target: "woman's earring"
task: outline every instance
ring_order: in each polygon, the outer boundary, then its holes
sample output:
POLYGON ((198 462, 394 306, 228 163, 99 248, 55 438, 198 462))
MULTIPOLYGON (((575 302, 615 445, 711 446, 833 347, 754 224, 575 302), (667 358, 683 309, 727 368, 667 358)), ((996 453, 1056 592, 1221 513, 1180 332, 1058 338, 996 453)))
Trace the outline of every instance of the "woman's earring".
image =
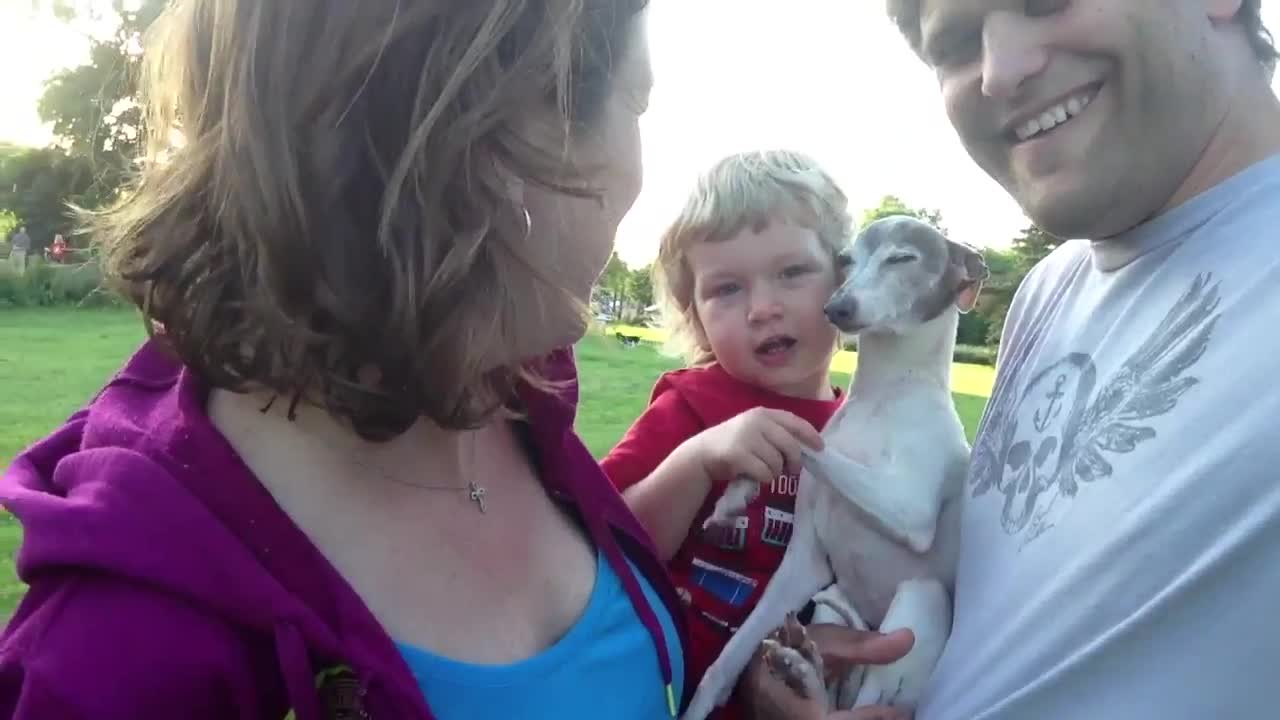
POLYGON ((531 216, 527 208, 528 207, 522 207, 522 211, 525 223, 524 241, 528 241, 530 239, 532 230, 532 223, 531 216))

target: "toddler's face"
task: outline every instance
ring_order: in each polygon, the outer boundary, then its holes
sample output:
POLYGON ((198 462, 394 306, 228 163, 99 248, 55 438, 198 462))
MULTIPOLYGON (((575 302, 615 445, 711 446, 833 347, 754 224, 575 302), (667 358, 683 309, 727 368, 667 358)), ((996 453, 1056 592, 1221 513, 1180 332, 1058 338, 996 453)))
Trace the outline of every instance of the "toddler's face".
POLYGON ((830 398, 829 366, 835 348, 836 330, 827 320, 822 310, 839 283, 833 260, 813 230, 776 221, 758 231, 748 227, 726 241, 700 242, 689 249, 688 261, 694 280, 694 307, 700 327, 700 340, 730 374, 741 380, 788 396, 830 398))

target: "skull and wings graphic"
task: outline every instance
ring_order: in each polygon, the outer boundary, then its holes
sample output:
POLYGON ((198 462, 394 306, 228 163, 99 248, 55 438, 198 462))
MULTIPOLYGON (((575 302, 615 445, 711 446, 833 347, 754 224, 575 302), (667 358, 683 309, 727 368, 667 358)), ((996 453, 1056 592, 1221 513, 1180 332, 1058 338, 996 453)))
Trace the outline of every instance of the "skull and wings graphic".
MULTIPOLYGON (((1003 497, 1001 524, 1008 535, 1025 534, 1023 547, 1053 527, 1053 507, 1059 500, 1076 498, 1082 487, 1113 475, 1112 455, 1130 453, 1158 435, 1149 420, 1173 411, 1181 396, 1200 382, 1187 372, 1206 352, 1218 320, 1219 286, 1209 275, 1200 275, 1124 365, 1098 388, 1098 372, 1091 354, 1071 353, 1035 373, 1020 391, 1003 382, 972 451, 970 482, 974 499, 994 492, 1003 497)), ((1035 322, 1022 352, 1009 360, 1014 381, 1021 375, 1020 366, 1039 343, 1049 322, 1035 322)))

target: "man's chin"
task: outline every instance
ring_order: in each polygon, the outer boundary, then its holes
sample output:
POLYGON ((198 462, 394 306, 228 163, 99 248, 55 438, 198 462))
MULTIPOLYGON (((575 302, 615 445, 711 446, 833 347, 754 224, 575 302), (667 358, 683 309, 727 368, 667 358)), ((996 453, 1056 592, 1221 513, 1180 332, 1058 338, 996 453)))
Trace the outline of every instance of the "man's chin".
POLYGON ((1099 184, 1092 184, 1059 176, 1047 178, 1041 178, 1025 183, 1010 191, 1024 213, 1037 228, 1058 238, 1064 239, 1095 238, 1104 229, 1102 221, 1109 215, 1115 199, 1102 196, 1097 190, 1099 184))

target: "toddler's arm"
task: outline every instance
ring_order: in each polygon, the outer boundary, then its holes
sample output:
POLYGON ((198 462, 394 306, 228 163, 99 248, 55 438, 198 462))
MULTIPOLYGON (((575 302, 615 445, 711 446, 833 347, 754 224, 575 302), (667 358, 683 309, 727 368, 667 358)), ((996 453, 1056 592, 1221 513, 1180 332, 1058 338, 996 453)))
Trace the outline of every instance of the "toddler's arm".
POLYGON ((703 430, 702 423, 683 399, 675 392, 659 394, 600 464, 622 494, 629 507, 650 534, 663 561, 668 561, 678 551, 710 489, 710 481, 691 452, 680 450, 686 442, 703 430))

